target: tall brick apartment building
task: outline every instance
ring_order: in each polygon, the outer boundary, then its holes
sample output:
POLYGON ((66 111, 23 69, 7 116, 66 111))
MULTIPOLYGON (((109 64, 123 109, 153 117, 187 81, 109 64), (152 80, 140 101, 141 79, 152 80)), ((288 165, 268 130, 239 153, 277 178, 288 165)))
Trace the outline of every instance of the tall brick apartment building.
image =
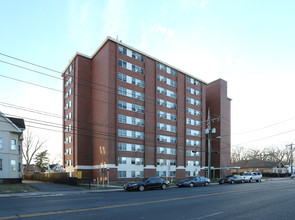
MULTIPOLYGON (((77 171, 82 171, 83 177, 97 178, 105 168, 110 172, 110 180, 123 180, 142 177, 158 176, 182 178, 195 175, 200 172, 206 164, 206 137, 205 132, 207 107, 206 106, 206 88, 210 85, 205 82, 123 43, 108 37, 99 48, 92 57, 87 56, 77 53, 72 60, 63 75, 64 83, 64 134, 63 155, 65 171, 69 172, 71 176, 77 176, 77 171)), ((218 98, 210 99, 209 105, 215 106, 214 100, 227 99, 226 94, 220 95, 218 89, 211 89, 210 96, 218 98)), ((230 103, 225 101, 225 106, 219 105, 214 114, 219 114, 225 109, 230 117, 230 103)), ((229 163, 229 154, 225 156, 220 156, 216 165, 229 163), (222 163, 222 158, 228 160, 222 163)), ((228 145, 220 147, 223 153, 230 153, 230 135, 228 145)), ((226 82, 222 80, 217 80, 212 87, 215 88, 216 82, 222 82, 220 86, 226 91, 226 82)), ((215 145, 221 144, 216 141, 215 145)))

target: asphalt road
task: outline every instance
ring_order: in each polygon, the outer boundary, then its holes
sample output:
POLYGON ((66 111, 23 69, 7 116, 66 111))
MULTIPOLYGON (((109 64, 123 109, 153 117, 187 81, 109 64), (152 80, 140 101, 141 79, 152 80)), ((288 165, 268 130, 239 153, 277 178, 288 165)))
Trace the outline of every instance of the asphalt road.
POLYGON ((209 219, 279 219, 295 219, 295 181, 289 180, 282 181, 272 181, 257 183, 251 183, 228 185, 213 185, 206 187, 184 188, 172 188, 165 190, 153 190, 141 192, 109 192, 99 193, 61 194, 57 193, 50 196, 35 196, 3 198, 0 199, 0 219, 11 219, 15 218, 26 219, 121 219, 182 219, 186 220, 209 219))

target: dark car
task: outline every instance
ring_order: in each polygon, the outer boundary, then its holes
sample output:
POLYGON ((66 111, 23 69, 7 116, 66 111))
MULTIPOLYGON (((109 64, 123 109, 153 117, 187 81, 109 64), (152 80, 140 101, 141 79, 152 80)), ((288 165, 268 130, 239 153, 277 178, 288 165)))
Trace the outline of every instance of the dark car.
POLYGON ((230 175, 226 176, 226 177, 219 180, 219 184, 228 183, 234 184, 235 183, 243 183, 244 181, 242 177, 243 176, 237 175, 230 175))
POLYGON ((158 177, 152 177, 148 178, 144 178, 142 181, 132 182, 125 184, 123 188, 127 191, 135 190, 144 191, 145 189, 149 189, 158 188, 165 190, 168 186, 169 188, 169 181, 163 179, 158 177))
POLYGON ((177 185, 178 187, 189 186, 191 187, 204 185, 205 186, 209 185, 210 181, 211 180, 202 176, 196 176, 198 177, 193 177, 187 178, 178 182, 177 185))

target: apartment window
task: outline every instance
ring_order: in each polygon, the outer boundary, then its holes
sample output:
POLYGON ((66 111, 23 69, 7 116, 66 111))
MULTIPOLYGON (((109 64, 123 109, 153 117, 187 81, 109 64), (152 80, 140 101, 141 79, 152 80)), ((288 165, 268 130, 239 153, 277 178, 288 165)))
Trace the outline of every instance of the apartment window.
POLYGON ((118 122, 126 124, 136 125, 140 126, 144 126, 144 119, 137 118, 123 115, 121 115, 119 113, 118 118, 118 122))
POLYGON ((66 73, 67 75, 71 73, 70 72, 74 69, 74 63, 72 63, 73 64, 70 64, 69 68, 65 71, 65 75, 66 73))
POLYGON ((144 69, 140 67, 130 63, 120 59, 118 61, 118 65, 124 68, 134 72, 138 73, 142 75, 144 75, 144 69))
POLYGON ((0 149, 3 149, 2 140, 2 138, 0 138, 0 149))
POLYGON ((118 178, 126 178, 126 171, 118 171, 118 178))
POLYGON ((64 141, 65 144, 73 142, 72 141, 72 136, 68 136, 70 137, 65 138, 65 143, 64 141))
POLYGON ((176 134, 176 126, 170 125, 169 124, 157 123, 157 127, 160 131, 161 130, 172 132, 175 132, 176 134))
POLYGON ((187 113, 195 116, 199 116, 200 117, 201 116, 201 112, 197 110, 191 108, 187 108, 187 113))
POLYGON ((120 73, 118 73, 118 79, 121 81, 134 85, 138 86, 142 88, 144 88, 144 81, 140 80, 130 76, 120 73))
POLYGON ((16 150, 17 148, 16 140, 14 139, 12 139, 11 142, 11 150, 16 150))
POLYGON ((134 178, 143 178, 144 176, 144 171, 131 171, 131 177, 134 178))
POLYGON ((167 119, 172 121, 176 121, 176 115, 161 111, 157 111, 157 117, 167 119))
POLYGON ((125 157, 119 157, 118 159, 118 163, 121 164, 127 164, 127 158, 125 157))
POLYGON ((172 91, 168 90, 158 86, 157 89, 158 94, 162 94, 167 96, 170 97, 177 99, 176 98, 176 93, 172 91))
POLYGON ((0 159, 0 170, 4 169, 2 167, 2 159, 0 159))
POLYGON ((186 129, 187 136, 188 135, 200 137, 201 136, 201 132, 197 130, 190 129, 186 129))
POLYGON ((21 147, 22 146, 18 145, 18 151, 20 155, 21 153, 21 147))
POLYGON ((172 137, 163 135, 157 135, 157 140, 161 142, 174 143, 176 143, 176 137, 172 137))
POLYGON ((201 126, 201 122, 197 120, 189 119, 191 118, 186 118, 186 123, 190 125, 197 126, 201 126))
POLYGON ((186 81, 190 83, 195 85, 200 86, 201 84, 199 81, 188 76, 186 77, 186 81))
POLYGON ((157 103, 158 105, 172 109, 176 110, 174 109, 176 109, 176 104, 165 100, 159 99, 157 99, 157 103))
POLYGON ((170 165, 175 166, 176 164, 176 160, 162 159, 157 159, 157 165, 163 166, 166 165, 170 165))
POLYGON ((123 109, 130 111, 137 112, 143 114, 144 114, 144 107, 139 105, 134 105, 136 104, 129 103, 122 101, 118 101, 118 108, 123 109))
POLYGON ((69 86, 73 81, 73 76, 70 76, 66 83, 65 82, 65 87, 69 86))
POLYGON ((144 101, 144 94, 142 93, 137 92, 132 90, 121 87, 118 87, 118 94, 122 95, 136 99, 143 101, 144 101))
POLYGON ((144 57, 140 54, 133 51, 122 46, 120 46, 118 47, 119 51, 119 52, 132 58, 138 60, 142 62, 144 62, 144 57))
POLYGON ((144 133, 142 132, 128 130, 122 129, 118 129, 118 136, 121 137, 125 137, 130 138, 143 140, 144 138, 144 133))
POLYGON ((72 131, 73 127, 73 124, 69 124, 71 125, 65 126, 65 132, 69 132, 72 131))
POLYGON ((18 172, 21 172, 21 163, 18 163, 18 172))
POLYGON ((69 89, 65 95, 65 98, 67 98, 72 95, 73 89, 73 87, 69 89))
POLYGON ((176 171, 170 171, 170 177, 176 177, 176 171))
POLYGON ((65 110, 66 110, 72 107, 73 102, 72 98, 65 106, 65 110))
POLYGON ((200 146, 201 144, 201 142, 196 140, 194 140, 186 139, 186 145, 191 146, 200 146))
POLYGON ((166 177, 166 171, 156 171, 156 176, 159 177, 166 177))
POLYGON ((66 121, 72 119, 73 115, 73 112, 70 112, 66 115, 65 120, 66 121))
POLYGON ((186 153, 187 156, 200 156, 200 152, 199 151, 187 150, 186 153))
POLYGON ((187 88, 187 92, 192 94, 195 95, 200 96, 201 94, 201 92, 195 89, 188 87, 187 88))
POLYGON ((196 106, 201 106, 201 102, 195 99, 193 99, 189 97, 186 98, 187 103, 189 103, 196 106))
POLYGON ((157 68, 165 72, 174 76, 176 76, 176 71, 173 69, 160 63, 157 63, 157 68))
POLYGON ((132 144, 127 143, 123 143, 119 142, 118 145, 118 150, 121 151, 125 151, 140 152, 144 152, 144 145, 132 144))
POLYGON ((143 165, 144 163, 144 159, 142 158, 131 158, 131 164, 139 165, 143 165))
POLYGON ((194 161, 188 160, 186 165, 189 166, 199 166, 200 162, 198 161, 194 161))
POLYGON ((16 171, 16 160, 11 160, 11 169, 12 171, 16 171))
POLYGON ((174 81, 170 79, 158 74, 157 76, 157 80, 160 82, 162 82, 168 85, 175 87, 177 87, 177 83, 174 81))

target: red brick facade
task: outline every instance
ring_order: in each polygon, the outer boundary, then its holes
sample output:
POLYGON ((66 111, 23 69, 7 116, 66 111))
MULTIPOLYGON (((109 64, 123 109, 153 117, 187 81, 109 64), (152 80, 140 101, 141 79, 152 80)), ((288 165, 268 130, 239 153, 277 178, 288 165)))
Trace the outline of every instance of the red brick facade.
MULTIPOLYGON (((196 175, 195 171, 200 172, 206 161, 206 138, 205 134, 206 105, 208 97, 207 84, 202 81, 168 65, 109 37, 91 58, 83 55, 77 54, 63 75, 64 79, 64 118, 64 162, 65 170, 75 177, 78 170, 83 171, 83 177, 97 178, 101 168, 109 168, 110 180, 123 180, 140 177, 160 176, 173 177, 179 179, 187 176, 196 175), (201 113, 196 115, 188 112, 188 108, 201 113), (194 121, 199 125, 187 123, 187 119, 194 121), (174 110, 170 105, 172 102, 177 106, 174 110), (187 91, 187 87, 194 89, 192 93, 187 91), (72 94, 66 95, 71 88, 73 88, 72 94), (72 107, 66 104, 72 99, 72 107), (74 124, 71 129, 66 129, 70 124, 74 124), (124 74, 124 80, 120 78, 119 74, 124 74), (144 69, 144 74, 140 73, 140 68, 144 69), (124 107, 119 106, 119 102, 123 103, 124 107), (68 83, 70 77, 74 79, 68 83), (144 86, 141 86, 140 82, 144 82, 144 86), (144 119, 144 125, 140 124, 144 119), (188 102, 189 97, 193 100, 188 102)), ((226 165, 223 159, 227 160, 230 147, 226 145, 222 150, 224 156, 215 159, 219 164, 226 165)), ((220 129, 228 129, 221 122, 220 129)), ((217 110, 224 109, 227 103, 217 110)), ((223 117, 230 117, 229 113, 223 117)), ((230 129, 223 132, 230 132, 230 129)))

